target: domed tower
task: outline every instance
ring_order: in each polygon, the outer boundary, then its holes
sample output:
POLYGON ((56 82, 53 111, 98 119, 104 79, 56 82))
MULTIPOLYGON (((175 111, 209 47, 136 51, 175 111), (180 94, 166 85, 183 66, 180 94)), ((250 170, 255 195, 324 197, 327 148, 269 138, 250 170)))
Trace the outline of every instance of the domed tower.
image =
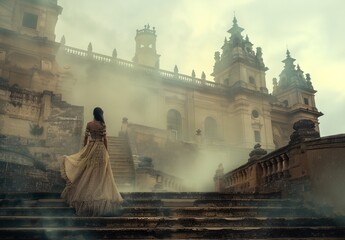
POLYGON ((316 107, 315 98, 315 91, 312 84, 310 74, 304 74, 299 65, 294 65, 295 59, 290 56, 289 50, 287 50, 286 55, 286 59, 282 61, 284 64, 284 68, 279 76, 279 82, 277 79, 273 79, 273 94, 281 104, 286 110, 288 114, 291 127, 292 127, 292 124, 302 119, 307 119, 311 120, 315 123, 317 131, 319 130, 318 125, 319 125, 318 118, 323 115, 316 107))
POLYGON ((159 59, 160 55, 156 53, 156 31, 154 27, 151 30, 149 25, 145 25, 144 28, 145 29, 137 30, 135 39, 136 43, 136 51, 135 55, 133 59, 133 62, 143 65, 149 66, 150 67, 159 68, 159 59))
POLYGON ((262 145, 264 149, 270 150, 274 149, 271 119, 271 112, 270 97, 266 86, 265 73, 267 69, 263 61, 261 48, 257 47, 255 52, 253 46, 248 36, 244 37, 242 35, 244 29, 239 26, 236 17, 234 17, 232 27, 227 31, 231 36, 225 38, 221 53, 216 51, 215 56, 215 62, 213 72, 215 82, 227 86, 226 92, 229 103, 229 108, 233 112, 228 115, 228 141, 236 144, 236 147, 250 151, 254 145, 258 144, 262 145))
POLYGON ((254 52, 253 45, 250 41, 248 36, 244 37, 241 35, 244 29, 239 26, 235 16, 233 19, 233 26, 226 32, 230 33, 230 37, 225 39, 222 48, 222 53, 218 52, 215 52, 215 62, 213 72, 211 75, 214 76, 215 82, 228 86, 241 85, 251 89, 255 89, 257 91, 268 93, 266 86, 265 73, 268 69, 263 62, 262 53, 262 49, 258 46, 254 52))

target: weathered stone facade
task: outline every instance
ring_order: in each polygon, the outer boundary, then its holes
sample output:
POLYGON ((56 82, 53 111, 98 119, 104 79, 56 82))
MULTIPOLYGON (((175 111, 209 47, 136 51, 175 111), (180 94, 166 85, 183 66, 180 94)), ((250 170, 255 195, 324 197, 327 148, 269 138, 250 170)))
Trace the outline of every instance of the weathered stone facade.
MULTIPOLYGON (((204 72, 199 79, 193 71, 191 76, 180 74, 177 66, 171 71, 160 70, 154 63, 158 58, 156 47, 156 30, 145 28, 137 31, 135 61, 131 62, 117 58, 116 49, 111 56, 94 53, 90 44, 87 51, 67 46, 64 37, 61 47, 57 56, 58 62, 66 66, 62 75, 66 82, 74 82, 75 89, 83 89, 86 95, 100 96, 105 93, 109 93, 106 104, 110 101, 115 104, 108 118, 114 123, 113 127, 120 128, 118 119, 127 116, 133 123, 159 129, 168 130, 179 141, 221 146, 231 150, 237 157, 244 158, 254 145, 260 143, 266 150, 271 151, 288 143, 293 123, 301 119, 310 119, 318 127, 318 117, 322 115, 315 106, 314 95, 316 91, 312 88, 310 76, 304 77, 302 70, 295 67, 289 53, 284 61, 286 65, 271 95, 266 86, 265 72, 267 68, 263 61, 261 48, 252 51, 252 43, 241 35, 243 29, 239 27, 235 17, 230 38, 225 41, 222 47, 222 53, 215 52, 214 81, 207 80, 204 72), (96 88, 99 93, 91 92, 96 88), (145 64, 144 59, 149 59, 145 64), (195 133, 200 130, 199 134, 195 133)), ((87 104, 86 109, 91 112, 92 107, 87 104)), ((65 96, 71 96, 66 90, 65 96)), ((69 101, 76 101, 73 97, 69 101)))
POLYGON ((55 42, 55 27, 58 17, 62 10, 55 0, 44 1, 40 0, 5 0, 0 3, 0 114, 0 132, 1 136, 0 159, 4 161, 27 165, 33 165, 42 169, 47 168, 59 168, 58 157, 64 154, 70 154, 80 149, 80 140, 83 124, 83 107, 75 106, 62 101, 61 92, 61 85, 58 65, 55 59, 56 53, 61 44, 55 42))
POLYGON ((41 92, 36 92, 16 87, 10 87, 3 84, 0 88, 0 115, 1 123, 0 127, 2 139, 1 150, 0 152, 1 160, 19 163, 29 165, 33 165, 35 161, 40 161, 49 168, 58 168, 58 163, 57 158, 64 154, 70 154, 76 151, 80 148, 80 139, 83 129, 83 107, 74 106, 62 101, 60 96, 47 91, 41 92))
MULTIPOLYGON (((52 167, 57 167, 57 161, 53 162, 59 155, 71 153, 79 148, 80 136, 83 130, 83 108, 68 104, 61 99, 61 92, 64 99, 73 104, 83 104, 87 113, 91 113, 97 98, 97 103, 104 103, 108 129, 120 129, 119 119, 126 116, 140 127, 133 138, 136 144, 133 155, 152 157, 158 170, 176 174, 181 166, 192 169, 195 164, 202 165, 198 159, 204 156, 211 166, 217 166, 221 161, 227 169, 242 162, 255 143, 270 152, 289 143, 293 123, 302 119, 308 119, 314 123, 318 132, 318 118, 323 114, 316 109, 314 97, 316 92, 313 88, 309 74, 305 75, 299 66, 295 66, 289 51, 284 62, 285 66, 278 80, 274 80, 274 88, 271 95, 267 89, 265 74, 268 68, 264 62, 262 49, 258 46, 255 51, 249 38, 241 36, 243 31, 235 18, 222 47, 222 52, 216 52, 213 75, 214 81, 207 80, 204 72, 199 79, 194 72, 189 76, 179 73, 177 65, 172 71, 160 70, 159 65, 159 55, 156 48, 156 30, 147 25, 142 29, 137 30, 136 39, 136 52, 132 62, 118 58, 116 48, 109 57, 93 52, 93 47, 91 43, 83 50, 68 46, 64 36, 59 43, 55 42, 55 26, 62 9, 55 0, 4 0, 0 6, 1 17, 0 26, 0 79, 1 83, 0 102, 0 130, 4 137, 5 146, 13 145, 21 148, 1 153, 4 159, 15 159, 11 154, 20 153, 17 162, 28 164, 33 159, 40 159, 52 167)), ((107 135, 116 135, 114 131, 107 135)))

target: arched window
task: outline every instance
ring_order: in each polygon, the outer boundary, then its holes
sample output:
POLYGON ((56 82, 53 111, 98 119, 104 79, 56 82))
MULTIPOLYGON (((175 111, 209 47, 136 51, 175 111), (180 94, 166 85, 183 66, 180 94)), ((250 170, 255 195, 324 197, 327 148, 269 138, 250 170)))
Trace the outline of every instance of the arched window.
POLYGON ((181 138, 181 134, 182 124, 181 115, 178 111, 174 109, 170 109, 168 112, 167 117, 167 129, 172 131, 176 135, 176 139, 180 139, 181 138))
POLYGON ((205 128, 205 137, 209 139, 213 139, 217 138, 217 123, 215 119, 211 117, 207 117, 205 120, 204 126, 205 128))

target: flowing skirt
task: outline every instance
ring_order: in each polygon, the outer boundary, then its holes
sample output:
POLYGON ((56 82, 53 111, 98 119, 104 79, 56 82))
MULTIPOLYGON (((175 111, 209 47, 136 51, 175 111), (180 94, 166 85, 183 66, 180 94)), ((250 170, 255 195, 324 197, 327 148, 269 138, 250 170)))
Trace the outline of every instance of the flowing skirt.
POLYGON ((109 155, 102 141, 91 140, 80 152, 69 156, 64 156, 61 165, 61 175, 66 181, 66 186, 61 195, 62 198, 66 200, 69 205, 75 208, 77 216, 110 216, 117 215, 120 205, 123 200, 117 188, 113 175, 109 159, 109 155))

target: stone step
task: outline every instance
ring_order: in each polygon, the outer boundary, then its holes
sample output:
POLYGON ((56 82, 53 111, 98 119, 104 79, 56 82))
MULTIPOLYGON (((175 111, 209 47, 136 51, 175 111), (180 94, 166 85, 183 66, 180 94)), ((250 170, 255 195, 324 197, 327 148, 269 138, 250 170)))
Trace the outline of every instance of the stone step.
POLYGON ((195 227, 187 228, 176 227, 172 228, 100 228, 89 228, 68 227, 64 228, 0 228, 0 239, 62 239, 67 236, 70 239, 155 239, 159 238, 172 239, 190 239, 194 238, 211 239, 267 239, 281 239, 282 236, 289 239, 304 238, 317 240, 318 239, 344 239, 345 233, 345 227, 290 227, 232 227, 214 228, 210 227, 204 228, 199 228, 195 227))
POLYGON ((125 199, 184 199, 215 200, 221 200, 242 199, 280 199, 280 194, 258 194, 228 193, 206 192, 132 192, 130 193, 124 193, 123 195, 125 199))
MULTIPOLYGON (((313 217, 317 217, 318 215, 308 209, 301 207, 300 208, 296 207, 123 207, 123 217, 152 217, 156 216, 175 217, 252 217, 302 217, 306 216, 313 217)), ((64 216, 74 214, 74 209, 67 207, 2 207, 0 210, 0 216, 53 216, 51 215, 60 216, 64 216)))
POLYGON ((130 175, 130 176, 134 175, 134 170, 130 168, 112 168, 113 173, 116 177, 117 174, 121 174, 130 175))
POLYGON ((75 215, 75 211, 73 208, 67 207, 4 207, 0 208, 0 216, 71 216, 75 215))
POLYGON ((110 164, 112 168, 130 168, 134 170, 134 169, 133 165, 127 162, 126 162, 122 161, 124 162, 112 163, 110 164))
MULTIPOLYGON (((184 200, 174 199, 162 199, 158 200, 148 199, 127 199, 126 202, 126 206, 147 207, 225 207, 248 206, 256 206, 287 207, 300 206, 300 201, 277 199, 279 200, 271 199, 234 199, 226 201, 222 200, 208 200, 188 199, 184 200)), ((36 200, 18 199, 2 199, 0 202, 0 207, 67 207, 67 205, 63 199, 40 199, 36 200)))
POLYGON ((31 200, 38 199, 59 199, 61 194, 62 193, 54 193, 48 192, 50 193, 44 192, 8 192, 6 193, 0 193, 0 199, 16 199, 20 200, 31 199, 31 200))
POLYGON ((43 216, 0 216, 0 228, 9 228, 11 227, 24 228, 57 227, 68 227, 72 226, 77 227, 100 227, 123 228, 135 228, 139 227, 152 228, 163 227, 168 228, 177 227, 301 227, 340 226, 345 227, 345 217, 331 218, 255 218, 257 217, 249 218, 179 218, 157 217, 134 218, 132 217, 94 217, 90 218, 73 216, 69 217, 43 216))
MULTIPOLYGON (((280 194, 251 194, 229 193, 205 192, 132 192, 128 193, 121 193, 125 199, 145 199, 149 200, 174 199, 187 199, 210 200, 220 200, 243 199, 254 199, 258 200, 260 199, 264 200, 267 199, 280 200, 280 194)), ((6 193, 0 193, 0 199, 59 199, 61 194, 62 193, 49 193, 37 192, 33 193, 29 192, 10 192, 6 193)))
POLYGON ((119 146, 124 148, 129 149, 129 145, 128 142, 122 141, 124 142, 118 141, 108 141, 108 146, 119 146))
POLYGON ((67 203, 62 199, 44 199, 32 200, 28 200, 22 199, 24 200, 18 199, 4 199, 0 200, 0 207, 68 207, 67 203))

